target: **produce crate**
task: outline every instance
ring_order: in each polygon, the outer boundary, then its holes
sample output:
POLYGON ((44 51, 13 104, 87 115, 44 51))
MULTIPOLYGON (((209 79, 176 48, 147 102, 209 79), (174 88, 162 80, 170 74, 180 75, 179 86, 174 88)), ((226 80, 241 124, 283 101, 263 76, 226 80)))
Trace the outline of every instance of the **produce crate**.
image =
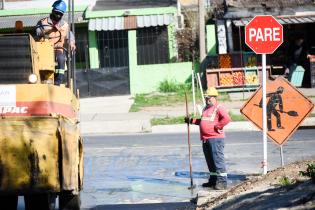
POLYGON ((234 87, 235 86, 243 86, 245 83, 245 77, 244 70, 242 69, 240 70, 236 70, 232 72, 233 80, 234 87))
POLYGON ((207 77, 207 86, 210 87, 218 87, 219 85, 219 73, 218 71, 214 71, 211 69, 212 70, 207 70, 206 79, 207 77))
POLYGON ((250 68, 244 68, 245 76, 245 82, 246 86, 258 86, 259 84, 259 76, 257 67, 252 67, 250 68))
POLYGON ((208 87, 225 88, 241 87, 244 86, 245 82, 245 77, 244 70, 241 68, 230 68, 226 69, 208 69, 207 72, 207 81, 208 87))
POLYGON ((219 86, 224 87, 228 86, 229 87, 233 86, 234 84, 233 80, 233 76, 232 71, 222 71, 224 72, 220 72, 219 75, 219 86))

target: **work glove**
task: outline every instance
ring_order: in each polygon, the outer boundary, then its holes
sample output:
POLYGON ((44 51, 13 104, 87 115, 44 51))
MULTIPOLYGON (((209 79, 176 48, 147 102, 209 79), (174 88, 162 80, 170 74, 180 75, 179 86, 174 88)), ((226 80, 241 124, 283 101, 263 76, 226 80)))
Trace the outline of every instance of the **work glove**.
POLYGON ((74 42, 70 42, 70 48, 72 52, 76 50, 76 46, 74 42))
POLYGON ((223 129, 221 128, 218 127, 220 126, 214 126, 214 130, 218 133, 220 134, 223 133, 223 129))
POLYGON ((185 123, 190 124, 192 123, 192 118, 188 117, 185 117, 184 119, 185 123))

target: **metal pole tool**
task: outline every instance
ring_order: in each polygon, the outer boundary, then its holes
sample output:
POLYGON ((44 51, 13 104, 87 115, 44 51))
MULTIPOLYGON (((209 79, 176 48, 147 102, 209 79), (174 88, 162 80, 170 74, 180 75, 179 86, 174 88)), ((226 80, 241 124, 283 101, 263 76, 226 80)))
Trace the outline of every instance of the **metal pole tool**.
MULTIPOLYGON (((188 121, 187 125, 188 141, 189 157, 189 161, 190 177, 190 184, 191 184, 189 188, 187 189, 191 189, 191 190, 195 188, 195 185, 193 183, 192 166, 192 158, 191 149, 190 132, 190 125, 188 121)), ((186 111, 186 116, 188 119, 189 115, 188 108, 188 104, 187 93, 185 92, 186 111)))

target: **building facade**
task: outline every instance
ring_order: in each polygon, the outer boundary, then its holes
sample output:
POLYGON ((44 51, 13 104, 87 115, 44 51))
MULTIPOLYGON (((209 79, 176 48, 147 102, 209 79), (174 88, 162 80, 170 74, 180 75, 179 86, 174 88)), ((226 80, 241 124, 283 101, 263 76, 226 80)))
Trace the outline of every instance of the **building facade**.
MULTIPOLYGON (((238 0, 226 0, 224 1, 217 1, 211 5, 213 17, 209 22, 213 22, 206 27, 211 30, 206 39, 211 43, 215 40, 216 44, 208 44, 210 49, 212 45, 218 54, 217 62, 208 60, 206 68, 216 69, 221 68, 241 68, 246 67, 261 66, 261 58, 253 53, 245 44, 245 26, 252 18, 258 15, 272 15, 283 25, 284 33, 284 43, 272 54, 267 56, 267 65, 270 66, 268 73, 272 76, 284 75, 287 64, 290 56, 288 53, 294 42, 299 36, 305 40, 303 44, 309 54, 315 54, 315 41, 314 37, 315 33, 314 27, 315 23, 315 6, 313 1, 309 0, 300 1, 296 0, 284 0, 278 1, 274 0, 262 1, 238 0), (220 66, 220 62, 227 61, 225 67, 220 66), (211 63, 213 64, 211 68, 211 63)), ((315 87, 315 73, 312 67, 312 63, 305 58, 305 62, 300 66, 304 68, 302 87, 315 87)), ((214 85, 221 86, 219 82, 214 85)))
MULTIPOLYGON (((128 0, 116 1, 110 1, 99 0, 95 1, 75 1, 75 32, 77 49, 76 54, 77 82, 80 89, 81 96, 93 96, 147 93, 157 91, 160 83, 165 80, 172 80, 182 84, 191 76, 192 62, 176 63, 177 53, 177 44, 176 40, 177 22, 178 11, 177 10, 177 2, 168 0, 152 1, 133 1, 132 4, 128 0)), ((47 1, 43 4, 37 5, 41 1, 29 0, 31 1, 11 2, 6 3, 4 10, 0 10, 0 29, 2 33, 8 33, 13 31, 14 24, 16 20, 21 20, 24 22, 25 32, 33 33, 36 22, 51 12, 51 4, 55 1, 47 1), (27 7, 21 7, 27 4, 27 7)))

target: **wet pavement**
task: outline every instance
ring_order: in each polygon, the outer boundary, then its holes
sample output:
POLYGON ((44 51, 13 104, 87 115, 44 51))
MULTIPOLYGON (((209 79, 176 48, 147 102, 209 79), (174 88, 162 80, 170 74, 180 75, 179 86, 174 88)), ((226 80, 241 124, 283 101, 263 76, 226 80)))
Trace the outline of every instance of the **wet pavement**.
MULTIPOLYGON (((189 190, 190 184, 188 153, 187 138, 185 134, 167 135, 157 135, 145 134, 143 135, 119 136, 89 137, 85 137, 85 167, 84 188, 82 194, 82 207, 85 208, 107 204, 127 204, 181 202, 189 202, 191 198, 195 198, 197 193, 201 188, 201 184, 207 181, 209 174, 204 158, 200 142, 197 134, 192 134, 193 176, 193 180, 196 187, 193 191, 189 190)), ((228 185, 231 186, 245 180, 246 176, 242 174, 229 173, 228 178, 228 185)))
MULTIPOLYGON (((173 148, 155 145, 140 146, 131 145, 102 148, 92 148, 88 146, 85 147, 85 178, 84 189, 82 195, 82 199, 83 207, 91 207, 95 205, 110 204, 156 203, 167 202, 179 202, 188 201, 195 196, 197 191, 192 193, 188 188, 190 184, 189 178, 175 176, 176 171, 188 169, 187 165, 188 155, 182 152, 184 148, 173 148)), ((195 168, 200 168, 199 164, 195 163, 195 168)), ((100 141, 106 142, 109 137, 100 141)), ((134 141, 131 138, 129 142, 134 141)), ((198 149, 194 147, 193 150, 198 149)))
MULTIPOLYGON (((197 134, 192 134, 193 180, 196 187, 193 191, 189 190, 190 184, 188 154, 187 139, 186 134, 167 134, 163 135, 144 134, 140 135, 107 136, 99 137, 85 137, 85 167, 84 188, 81 194, 82 202, 82 208, 91 209, 97 206, 105 207, 109 205, 114 205, 117 207, 124 204, 132 209, 133 205, 137 204, 189 202, 191 198, 195 197, 197 192, 204 189, 201 188, 201 184, 207 181, 208 171, 204 158, 200 142, 197 134)), ((262 155, 262 137, 260 132, 235 132, 227 133, 226 144, 226 160, 228 171, 228 183, 229 187, 238 183, 246 179, 245 174, 255 174, 263 172, 260 166, 262 155)), ((313 137, 313 130, 308 131, 298 131, 284 147, 284 153, 285 163, 308 158, 315 155, 313 148, 315 147, 315 141, 313 137)), ((279 147, 269 141, 268 146, 269 170, 273 169, 280 166, 279 147)))

